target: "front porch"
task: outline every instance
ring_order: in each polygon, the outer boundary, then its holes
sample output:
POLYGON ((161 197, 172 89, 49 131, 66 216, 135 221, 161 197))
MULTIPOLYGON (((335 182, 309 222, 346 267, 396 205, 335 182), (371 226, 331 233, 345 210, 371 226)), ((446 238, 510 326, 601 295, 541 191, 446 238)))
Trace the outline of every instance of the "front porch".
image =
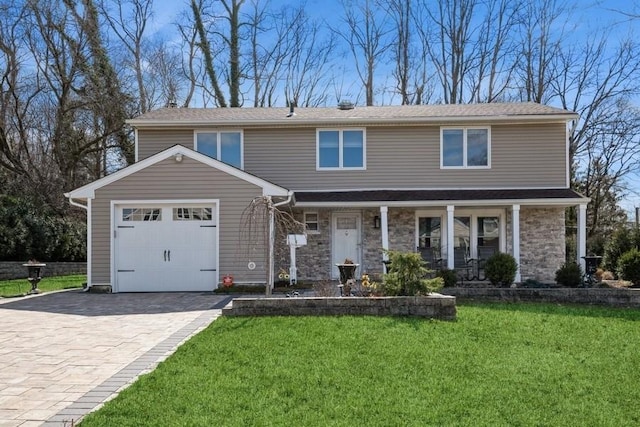
MULTIPOLYGON (((476 200, 411 200, 363 201, 357 199, 361 192, 357 192, 352 201, 329 201, 325 193, 317 193, 325 196, 312 198, 315 193, 296 194, 297 201, 294 212, 298 220, 307 223, 307 246, 298 249, 297 256, 298 277, 302 280, 319 280, 336 279, 335 264, 349 258, 359 265, 358 273, 383 274, 386 250, 422 252, 425 259, 432 259, 431 268, 445 268, 460 271, 464 282, 484 280, 483 262, 495 252, 510 253, 519 265, 516 282, 532 279, 542 282, 554 282, 555 272, 566 260, 565 233, 565 207, 578 206, 577 262, 581 263, 586 250, 585 232, 587 200, 571 190, 549 199, 549 191, 546 198, 514 199, 496 200, 497 191, 475 192, 476 200)), ((346 200, 345 193, 328 193, 342 198, 346 200)), ((288 267, 284 258, 278 267, 288 267)))

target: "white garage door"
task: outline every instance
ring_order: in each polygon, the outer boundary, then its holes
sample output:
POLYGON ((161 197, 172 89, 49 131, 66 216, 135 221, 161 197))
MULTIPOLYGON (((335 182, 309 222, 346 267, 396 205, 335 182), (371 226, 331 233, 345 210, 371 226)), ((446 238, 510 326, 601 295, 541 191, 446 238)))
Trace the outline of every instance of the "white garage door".
POLYGON ((163 205, 117 205, 115 211, 115 268, 118 292, 212 291, 217 285, 217 225, 215 204, 205 204, 163 205))

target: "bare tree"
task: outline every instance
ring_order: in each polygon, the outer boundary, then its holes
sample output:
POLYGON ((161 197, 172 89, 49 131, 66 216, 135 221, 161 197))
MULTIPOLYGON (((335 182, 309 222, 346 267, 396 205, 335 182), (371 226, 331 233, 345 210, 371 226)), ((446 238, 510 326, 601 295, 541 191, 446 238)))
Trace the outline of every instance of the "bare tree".
POLYGON ((485 15, 478 32, 478 36, 474 69, 470 77, 470 100, 476 102, 493 102, 504 98, 510 86, 517 61, 517 56, 512 52, 516 51, 516 38, 514 32, 517 22, 517 12, 521 6, 520 1, 508 0, 487 0, 484 4, 485 15))
POLYGON ((347 43, 347 47, 353 57, 356 71, 364 89, 366 106, 374 105, 374 96, 375 74, 376 68, 382 60, 384 53, 391 47, 387 38, 390 30, 387 25, 387 16, 384 10, 380 10, 374 0, 361 0, 357 3, 343 0, 344 17, 338 26, 332 27, 332 31, 347 43))
POLYGON ((454 104, 464 102, 464 87, 469 71, 473 65, 473 51, 474 45, 472 41, 474 30, 472 23, 473 14, 479 0, 443 0, 438 3, 437 11, 428 11, 431 18, 431 23, 436 27, 436 42, 429 45, 429 55, 436 68, 442 89, 443 102, 454 104))
POLYGON ((113 32, 121 42, 121 47, 131 55, 131 60, 137 86, 137 97, 140 108, 140 113, 144 113, 148 111, 149 107, 148 94, 145 87, 144 70, 144 60, 143 53, 145 37, 145 32, 148 22, 152 16, 152 12, 153 0, 99 0, 99 6, 102 16, 105 18, 113 32))
POLYGON ((563 0, 540 0, 536 2, 524 2, 519 19, 520 23, 519 29, 522 48, 518 62, 517 72, 520 81, 516 83, 520 90, 520 100, 541 103, 548 103, 552 96, 550 92, 550 84, 554 80, 556 71, 553 66, 553 61, 562 50, 562 44, 565 34, 565 26, 567 19, 567 6, 563 0))
POLYGON ((276 93, 282 78, 283 70, 290 52, 289 39, 297 22, 304 13, 303 7, 292 9, 288 6, 275 13, 269 10, 270 3, 259 0, 250 0, 251 11, 248 17, 248 33, 247 38, 250 43, 250 58, 248 62, 249 66, 246 74, 251 78, 253 89, 253 107, 269 107, 274 105, 276 101, 276 93))
POLYGON ((284 88, 286 104, 290 106, 310 107, 325 104, 328 96, 331 82, 328 76, 328 68, 335 46, 333 38, 321 39, 320 26, 301 13, 289 35, 286 44, 291 47, 284 71, 285 84, 284 88))
POLYGON ((194 19, 195 26, 199 39, 198 46, 204 57, 205 70, 210 82, 212 88, 215 94, 215 103, 221 107, 226 107, 227 105, 226 99, 221 89, 219 82, 218 75, 214 66, 213 55, 206 30, 202 18, 203 0, 191 0, 191 7, 194 19))

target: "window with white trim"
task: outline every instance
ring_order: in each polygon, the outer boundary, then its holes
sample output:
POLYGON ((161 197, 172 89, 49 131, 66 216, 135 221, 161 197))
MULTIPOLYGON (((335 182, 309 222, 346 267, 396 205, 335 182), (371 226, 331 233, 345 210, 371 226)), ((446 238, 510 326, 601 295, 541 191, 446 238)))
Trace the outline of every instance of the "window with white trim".
POLYGON ((441 128, 441 168, 486 168, 490 167, 490 128, 484 127, 466 127, 462 128, 441 128))
POLYGON ((307 233, 312 234, 319 234, 320 230, 319 216, 317 212, 304 212, 304 223, 306 227, 307 233))
POLYGON ((362 170, 366 168, 366 138, 364 129, 317 129, 317 169, 322 170, 349 169, 362 170))
POLYGON ((194 147, 196 151, 241 169, 243 168, 243 135, 241 131, 196 131, 194 137, 194 147))

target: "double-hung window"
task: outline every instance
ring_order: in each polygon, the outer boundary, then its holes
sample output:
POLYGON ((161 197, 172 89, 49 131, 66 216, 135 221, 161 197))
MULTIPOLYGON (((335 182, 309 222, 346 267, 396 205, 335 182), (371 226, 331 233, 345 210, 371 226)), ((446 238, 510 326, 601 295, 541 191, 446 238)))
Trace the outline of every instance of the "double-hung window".
POLYGON ((486 127, 466 127, 462 128, 441 128, 441 168, 486 168, 490 167, 490 129, 486 127))
POLYGON ((362 170, 366 168, 366 138, 364 129, 319 129, 317 132, 317 170, 348 169, 362 170))
POLYGON ((216 159, 241 169, 243 168, 243 136, 241 131, 195 131, 194 144, 195 150, 216 159))

